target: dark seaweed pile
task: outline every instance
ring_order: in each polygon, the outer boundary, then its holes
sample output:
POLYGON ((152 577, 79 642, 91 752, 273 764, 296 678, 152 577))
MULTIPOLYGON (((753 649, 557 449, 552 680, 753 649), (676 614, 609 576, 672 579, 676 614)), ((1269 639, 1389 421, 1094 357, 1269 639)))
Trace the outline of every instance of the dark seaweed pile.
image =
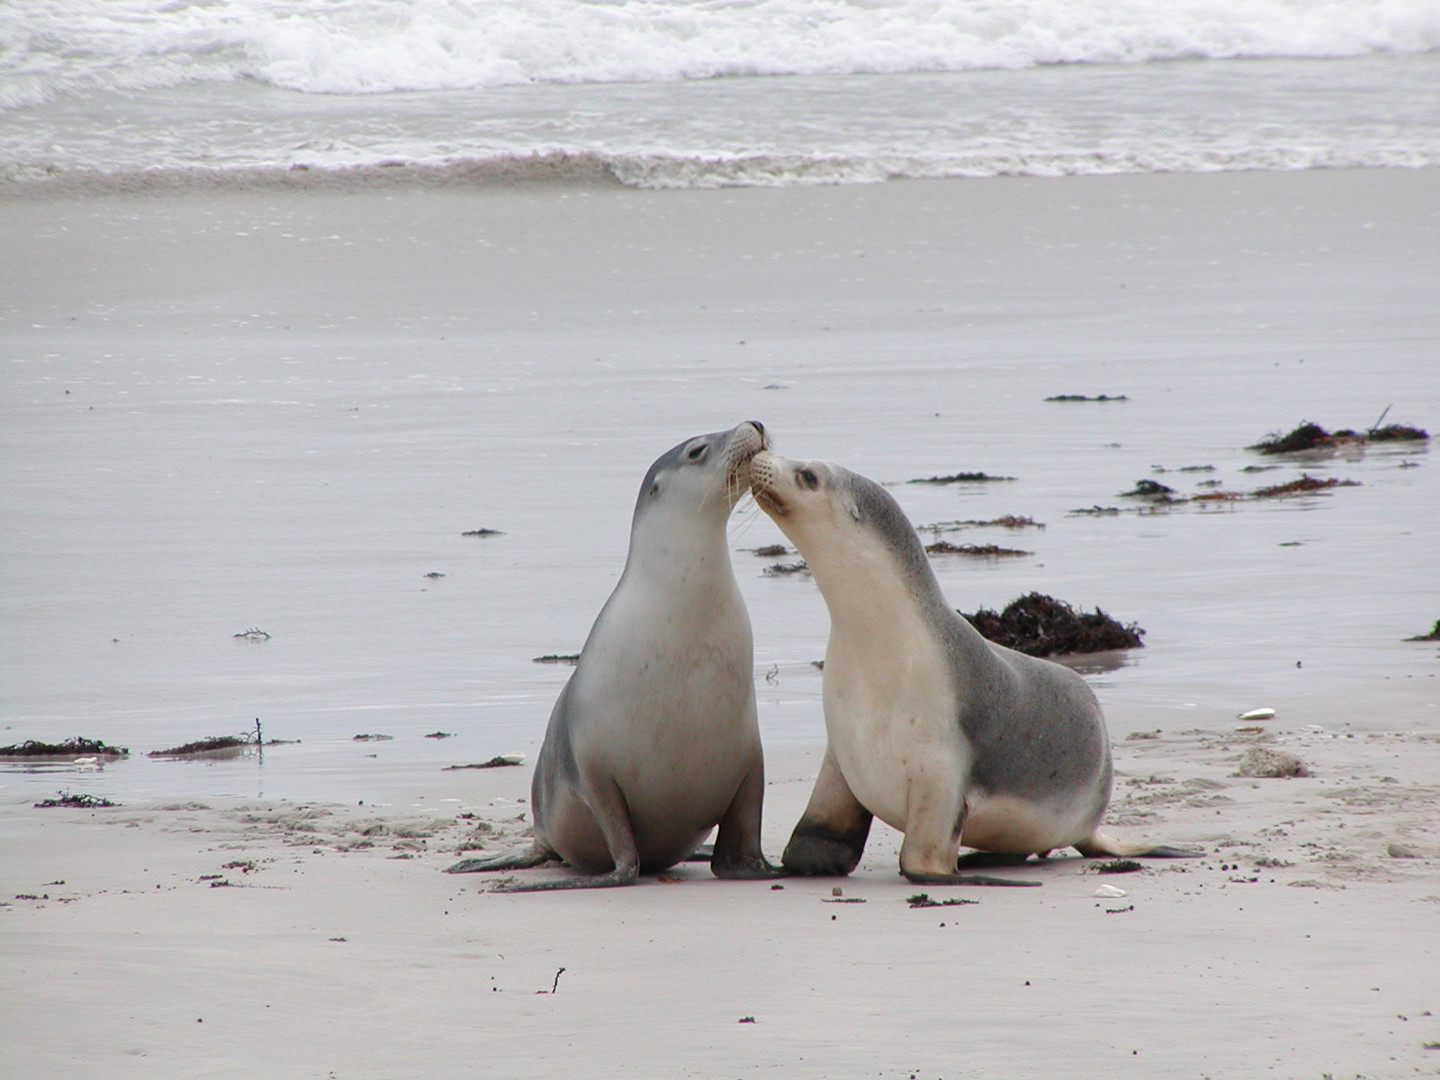
POLYGON ((218 736, 195 741, 165 750, 152 751, 146 756, 153 757, 185 756, 232 749, 256 744, 256 739, 248 735, 218 736))
POLYGON ((992 544, 981 545, 973 544, 954 544, 943 540, 925 546, 926 552, 931 555, 948 554, 956 554, 979 557, 1025 556, 1034 553, 1021 550, 1002 547, 992 544))
POLYGON ((1325 448, 1344 443, 1423 441, 1429 438, 1428 431, 1406 425, 1393 424, 1371 428, 1361 433, 1347 428, 1331 433, 1318 424, 1306 421, 1285 435, 1274 433, 1247 448, 1268 455, 1292 453, 1325 448))
POLYGON ((47 799, 34 804, 34 808, 53 808, 62 807, 86 809, 115 807, 119 805, 103 797, 81 794, 60 793, 57 798, 47 799))
POLYGON ((20 744, 0 747, 0 757, 81 756, 93 755, 97 756, 120 757, 129 755, 128 749, 110 746, 99 740, 76 737, 61 743, 45 743, 32 740, 28 740, 20 744))
POLYGON ((1032 656, 1043 657, 1143 647, 1143 630, 1134 624, 1125 626, 1098 608, 1092 613, 1082 612, 1050 596, 1033 592, 1013 601, 1001 613, 982 608, 972 615, 959 612, 988 640, 1032 656))
POLYGON ((1003 476, 994 476, 981 472, 960 472, 954 474, 911 479, 906 483, 917 484, 925 484, 944 485, 956 483, 970 483, 1008 481, 1014 481, 1015 477, 1003 476))

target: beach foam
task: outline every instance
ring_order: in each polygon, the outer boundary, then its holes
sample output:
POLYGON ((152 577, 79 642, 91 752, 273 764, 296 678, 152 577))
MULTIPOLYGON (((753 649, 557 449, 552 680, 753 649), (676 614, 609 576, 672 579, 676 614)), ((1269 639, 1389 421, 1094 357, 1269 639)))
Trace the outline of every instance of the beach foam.
POLYGON ((1257 57, 1346 57, 1378 52, 1422 52, 1440 47, 1440 14, 1429 0, 1223 0, 1170 3, 1159 0, 1014 0, 984 5, 965 0, 861 4, 842 0, 765 0, 697 5, 676 0, 601 4, 590 0, 508 0, 502 3, 423 2, 399 5, 381 0, 231 0, 210 4, 177 4, 161 0, 17 0, 0 9, 2 105, 31 105, 85 90, 131 90, 246 79, 304 93, 372 94, 400 91, 469 89, 539 82, 576 83, 647 82, 727 76, 952 71, 1074 63, 1140 63, 1173 59, 1257 57))

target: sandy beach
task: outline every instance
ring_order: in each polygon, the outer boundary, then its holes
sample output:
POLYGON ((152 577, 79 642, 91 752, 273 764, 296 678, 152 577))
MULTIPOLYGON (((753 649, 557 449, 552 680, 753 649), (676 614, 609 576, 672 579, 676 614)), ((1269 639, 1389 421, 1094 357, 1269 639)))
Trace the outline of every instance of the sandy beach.
MULTIPOLYGON (((881 825, 851 878, 722 883, 697 864, 629 889, 522 895, 486 893, 484 876, 442 874, 462 841, 482 830, 487 848, 506 846, 523 827, 526 769, 444 774, 426 798, 381 812, 354 805, 209 801, 92 811, 7 809, 3 953, 7 1072, 17 1076, 333 1077, 592 1076, 1033 1077, 1434 1076, 1440 1038, 1440 824, 1440 733, 1243 735, 1215 729, 1120 743, 1113 832, 1203 845, 1208 857, 1109 876, 1072 857, 1009 872, 1044 884, 1038 889, 929 889, 932 899, 964 899, 963 906, 916 908, 895 864, 898 836, 881 825), (1298 755, 1309 777, 1237 778, 1237 766, 1255 743, 1298 755)), ((819 754, 790 751, 770 757, 766 848, 777 853, 806 798, 819 754)))
MULTIPOLYGON (((492 1077, 1387 1078, 1440 1075, 1440 694, 1434 644, 1401 644, 1440 617, 1433 468, 1425 453, 1342 461, 1365 485, 1315 512, 1125 520, 1125 548, 1064 511, 1093 501, 1084 473, 1110 453, 1093 499, 1108 498, 1157 461, 1164 436, 1201 461, 1299 419, 1373 421, 1366 377, 1406 422, 1438 426, 1440 186, 1432 169, 908 181, 857 187, 656 192, 545 184, 493 189, 289 190, 0 197, 5 489, 5 742, 75 734, 154 745, 171 722, 204 736, 262 712, 271 732, 323 748, 380 725, 406 736, 469 723, 464 755, 535 748, 564 673, 529 658, 574 648, 614 581, 639 465, 682 436, 757 416, 792 454, 848 451, 854 466, 891 481, 961 466, 1006 469, 999 447, 1054 466, 1026 495, 1052 520, 1039 564, 944 572, 948 596, 1002 601, 1028 583, 1143 619, 1152 637, 1139 665, 1097 675, 1118 763, 1111 832, 1205 848, 1206 857, 1107 876, 1077 857, 1017 869, 1042 888, 927 890, 971 904, 915 908, 896 868, 897 834, 878 826, 859 871, 847 879, 719 882, 700 864, 621 890, 507 896, 442 871, 462 846, 522 843, 530 768, 448 771, 430 747, 380 784, 360 757, 287 772, 280 747, 270 797, 242 797, 195 769, 160 794, 103 774, 7 775, 0 815, 0 1072, 15 1077, 492 1077), (1051 392, 1125 392, 1166 412, 1159 426, 1092 414, 1069 428, 1010 392, 1037 355, 1051 392), (86 791, 95 775, 123 806, 94 810, 32 808, 58 785, 86 791), (1256 744, 1298 756, 1305 776, 1237 776, 1256 744), (523 522, 526 544, 483 557, 460 530, 523 522), (1274 706, 1260 733, 1238 731, 1237 711, 1274 706), (263 647, 233 641, 252 621, 277 632, 263 647), (1190 547, 1143 546, 1188 530, 1190 547), (883 381, 864 365, 894 355, 883 381)), ((816 674, 826 623, 812 583, 762 581, 748 565, 741 575, 756 632, 767 753, 766 851, 777 859, 811 786, 823 746, 816 674)), ((941 495, 909 494, 911 513, 942 516, 941 495)), ((772 538, 751 520, 737 550, 772 538)))

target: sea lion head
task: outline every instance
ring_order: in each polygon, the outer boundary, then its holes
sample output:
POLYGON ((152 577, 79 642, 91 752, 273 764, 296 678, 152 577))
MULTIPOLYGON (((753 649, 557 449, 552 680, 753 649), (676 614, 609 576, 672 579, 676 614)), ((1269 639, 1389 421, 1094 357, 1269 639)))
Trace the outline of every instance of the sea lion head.
POLYGON ((684 440, 659 457, 651 466, 642 483, 636 506, 636 519, 656 505, 690 509, 698 512, 711 511, 725 517, 749 490, 751 481, 750 460, 768 445, 764 425, 757 421, 746 421, 729 430, 701 435, 684 440))
POLYGON ((757 502, 796 546, 816 574, 882 555, 894 559, 904 574, 929 577, 928 563, 914 529, 892 496, 876 482, 833 463, 815 460, 791 460, 764 450, 750 459, 751 489, 757 502))

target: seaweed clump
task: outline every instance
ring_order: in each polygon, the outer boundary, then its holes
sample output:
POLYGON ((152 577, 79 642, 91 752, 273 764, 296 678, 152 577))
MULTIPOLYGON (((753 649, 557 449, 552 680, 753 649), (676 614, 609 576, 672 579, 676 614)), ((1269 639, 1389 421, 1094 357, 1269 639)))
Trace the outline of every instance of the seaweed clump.
POLYGON ((1137 481, 1136 486, 1133 490, 1121 493, 1121 497, 1147 498, 1156 501, 1184 501, 1183 498, 1176 497, 1175 490, 1167 485, 1147 478, 1137 481))
POLYGON ((1247 448, 1268 455, 1294 453, 1328 448, 1347 443, 1362 444, 1370 442, 1425 441, 1430 437, 1426 430, 1403 424, 1376 425, 1362 432, 1346 429, 1330 432, 1320 425, 1306 421, 1285 435, 1274 433, 1247 448))
POLYGON ((1016 477, 1004 476, 993 476, 983 472, 961 472, 949 475, 938 475, 925 478, 915 478, 906 482, 912 484, 921 484, 944 485, 959 483, 976 483, 1006 481, 1014 481, 1016 477))
POLYGON ((1247 448, 1266 455, 1300 452, 1330 445, 1332 436, 1322 426, 1308 421, 1302 423, 1287 434, 1272 433, 1265 438, 1247 448))
POLYGON ((764 558, 780 558, 792 553, 784 544, 773 544, 751 549, 751 553, 757 557, 764 558))
POLYGON ((1426 430, 1407 425, 1394 424, 1368 430, 1365 435, 1368 440, 1377 442, 1394 441, 1428 441, 1429 435, 1426 430))
POLYGON ((941 900, 934 899, 926 893, 917 893, 908 897, 907 902, 910 908, 929 908, 949 906, 963 906, 976 904, 980 901, 966 898, 949 898, 941 900))
POLYGON ((496 755, 487 761, 478 763, 446 766, 446 771, 474 769, 485 769, 523 765, 524 755, 516 753, 496 755))
POLYGON ((1143 647, 1144 630, 1133 624, 1126 626, 1098 608, 1092 614, 1080 611, 1048 595, 1033 592, 1013 601, 1001 612, 982 608, 971 614, 959 612, 984 637, 993 642, 1032 656, 1043 657, 1071 654, 1082 654, 1143 647))
POLYGON ((1274 498, 1300 494, 1307 494, 1343 486, 1360 486, 1358 481, 1342 480, 1333 477, 1325 478, 1314 477, 1303 473, 1299 479, 1282 484, 1270 486, 1258 489, 1252 493, 1252 498, 1274 498))
POLYGON ((47 799, 34 804, 34 808, 52 808, 61 807, 87 809, 100 808, 111 808, 119 805, 112 801, 102 797, 85 794, 71 794, 67 792, 62 792, 55 798, 47 799))
POLYGON ((1440 641, 1440 620, 1437 620, 1432 630, 1427 634, 1419 635, 1407 638, 1404 640, 1414 642, 1440 641))
POLYGON ((183 744, 169 749, 152 751, 147 756, 152 758, 189 756, 241 750, 252 745, 257 745, 257 737, 247 734, 240 735, 211 737, 183 744))
POLYGON ((777 563, 762 570, 762 576, 769 577, 781 577, 799 574, 806 575, 811 572, 806 562, 802 560, 794 563, 777 563))
POLYGON ((991 557, 1024 556, 1034 554, 1031 552, 998 546, 993 544, 980 545, 974 544, 954 544, 943 540, 924 546, 929 555, 956 554, 977 557, 991 557))
POLYGON ((129 752, 127 748, 109 746, 101 740, 75 737, 60 743, 48 743, 32 740, 0 748, 0 757, 60 757, 83 756, 118 757, 128 756, 129 752))

